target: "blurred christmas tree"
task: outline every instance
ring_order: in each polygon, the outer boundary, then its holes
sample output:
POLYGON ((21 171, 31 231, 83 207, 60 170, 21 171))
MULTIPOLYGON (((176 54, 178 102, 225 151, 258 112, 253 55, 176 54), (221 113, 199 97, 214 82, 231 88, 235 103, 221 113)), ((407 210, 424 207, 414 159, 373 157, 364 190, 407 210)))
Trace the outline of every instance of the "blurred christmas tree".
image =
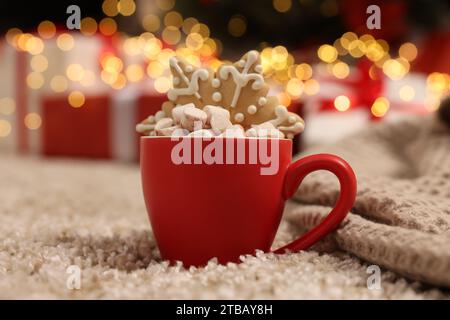
POLYGON ((265 43, 286 45, 290 50, 333 41, 346 31, 353 31, 360 34, 371 33, 377 38, 382 38, 394 44, 403 41, 411 35, 411 31, 417 32, 428 31, 445 26, 450 19, 450 1, 446 0, 429 1, 421 0, 404 1, 400 0, 362 1, 340 0, 297 0, 236 1, 216 0, 196 0, 194 1, 177 1, 175 7, 184 16, 192 16, 205 23, 211 28, 214 37, 218 38, 224 43, 225 55, 236 50, 240 52, 263 45, 265 43), (382 30, 368 30, 366 26, 367 15, 366 10, 368 6, 375 4, 381 8, 382 30))

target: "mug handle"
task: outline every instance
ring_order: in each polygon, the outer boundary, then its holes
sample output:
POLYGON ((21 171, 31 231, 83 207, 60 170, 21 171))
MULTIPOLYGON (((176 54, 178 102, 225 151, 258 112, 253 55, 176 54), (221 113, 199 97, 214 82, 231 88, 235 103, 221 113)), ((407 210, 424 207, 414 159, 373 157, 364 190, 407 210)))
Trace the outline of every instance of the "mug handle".
POLYGON ((291 164, 288 169, 285 178, 283 193, 284 200, 292 197, 307 174, 317 170, 326 170, 331 172, 338 178, 340 185, 340 193, 335 206, 331 211, 319 224, 296 240, 274 251, 276 253, 282 253, 288 250, 294 252, 306 249, 321 239, 336 228, 346 216, 352 207, 355 200, 357 187, 356 178, 352 169, 348 163, 340 157, 329 154, 318 154, 302 158, 291 164))

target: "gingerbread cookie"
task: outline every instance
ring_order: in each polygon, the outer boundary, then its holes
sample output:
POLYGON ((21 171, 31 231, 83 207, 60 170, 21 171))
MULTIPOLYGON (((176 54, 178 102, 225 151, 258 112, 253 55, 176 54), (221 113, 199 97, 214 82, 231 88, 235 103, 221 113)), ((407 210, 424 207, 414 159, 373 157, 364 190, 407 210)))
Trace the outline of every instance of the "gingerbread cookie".
POLYGON ((158 117, 148 118, 137 126, 137 130, 145 134, 160 135, 165 135, 177 129, 184 129, 190 132, 201 130, 207 130, 209 134, 222 135, 228 130, 239 125, 247 136, 266 136, 283 138, 284 137, 290 138, 304 130, 304 121, 296 114, 288 111, 285 106, 280 105, 276 97, 268 96, 269 87, 264 81, 259 53, 255 51, 250 51, 233 64, 224 64, 215 72, 208 68, 202 67, 198 68, 177 57, 172 57, 169 62, 173 78, 173 88, 168 91, 168 101, 164 103, 158 117), (164 118, 172 118, 172 124, 164 118), (277 130, 269 134, 262 132, 271 131, 277 130))

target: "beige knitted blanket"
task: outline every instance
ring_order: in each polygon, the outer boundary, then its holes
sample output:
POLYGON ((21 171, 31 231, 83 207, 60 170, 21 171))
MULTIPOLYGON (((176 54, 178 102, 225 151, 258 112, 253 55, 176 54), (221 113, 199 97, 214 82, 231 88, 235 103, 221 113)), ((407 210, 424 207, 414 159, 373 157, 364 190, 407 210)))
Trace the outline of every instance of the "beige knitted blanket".
MULTIPOLYGON (((335 234, 311 250, 293 254, 278 255, 258 253, 256 257, 243 257, 243 263, 223 266, 211 261, 207 267, 185 269, 180 266, 170 266, 160 259, 151 231, 142 197, 138 166, 102 161, 28 158, 0 153, 0 298, 124 298, 153 299, 157 298, 288 299, 399 299, 450 298, 448 289, 410 280, 417 279, 445 286, 449 286, 449 158, 450 136, 429 121, 413 120, 397 125, 381 125, 324 150, 340 154, 351 162, 359 176, 359 193, 355 208, 347 221, 335 234), (381 265, 381 289, 368 289, 368 266, 375 263, 381 265), (80 288, 75 290, 68 281, 77 267, 80 271, 80 288)), ((298 198, 303 204, 290 201, 276 238, 274 248, 296 237, 303 227, 310 227, 327 211, 337 192, 333 178, 320 174, 306 179, 298 198)))
MULTIPOLYGON (((397 272, 405 276, 432 284, 450 287, 450 130, 434 118, 411 118, 400 123, 379 125, 343 140, 332 146, 310 149, 308 153, 328 152, 342 156, 352 165, 358 177, 358 194, 354 207, 346 221, 334 235, 335 247, 348 252, 363 259, 397 272)), ((339 188, 337 181, 329 173, 317 172, 307 179, 298 190, 296 198, 300 203, 311 204, 306 206, 299 206, 289 220, 300 226, 311 228, 327 213, 337 197, 339 188)))

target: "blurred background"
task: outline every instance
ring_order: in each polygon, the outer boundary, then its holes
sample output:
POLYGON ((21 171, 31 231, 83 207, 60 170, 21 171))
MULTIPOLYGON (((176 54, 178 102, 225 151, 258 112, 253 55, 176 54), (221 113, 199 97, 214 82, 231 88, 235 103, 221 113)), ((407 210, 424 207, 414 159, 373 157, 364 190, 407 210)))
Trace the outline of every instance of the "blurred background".
POLYGON ((329 142, 379 121, 395 121, 411 114, 426 115, 436 111, 440 102, 450 90, 450 1, 400 0, 381 1, 317 0, 277 0, 245 1, 205 0, 141 0, 65 1, 2 1, 0 8, 0 152, 72 157, 102 158, 135 161, 138 156, 138 137, 134 129, 136 123, 159 110, 171 85, 168 62, 172 55, 182 56, 195 65, 205 64, 216 70, 224 62, 236 60, 248 50, 255 49, 261 52, 263 71, 271 86, 271 94, 277 95, 281 103, 305 118, 307 124, 305 132, 296 140, 296 150, 317 143, 329 142), (80 30, 68 30, 66 23, 71 14, 66 12, 70 4, 80 7, 80 30), (367 23, 373 13, 366 13, 370 4, 380 7, 381 29, 369 29, 367 23))

